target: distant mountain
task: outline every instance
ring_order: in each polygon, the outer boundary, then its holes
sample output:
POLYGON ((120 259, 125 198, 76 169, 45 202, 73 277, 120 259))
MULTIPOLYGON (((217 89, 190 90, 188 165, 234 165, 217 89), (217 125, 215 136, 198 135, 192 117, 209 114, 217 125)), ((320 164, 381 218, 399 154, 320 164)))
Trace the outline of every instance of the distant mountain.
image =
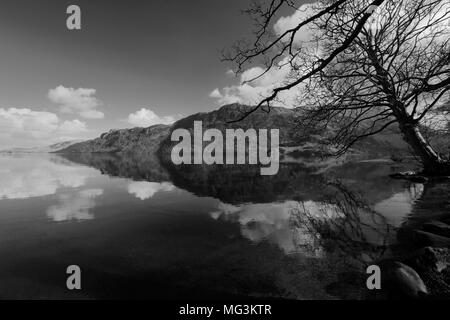
POLYGON ((280 142, 283 146, 291 144, 299 137, 295 137, 296 133, 295 127, 294 111, 283 108, 272 108, 269 115, 261 109, 239 123, 229 124, 228 121, 234 120, 249 110, 251 107, 234 104, 225 106, 219 109, 208 113, 199 113, 187 117, 175 122, 172 126, 164 125, 157 125, 146 128, 140 128, 113 130, 102 134, 99 138, 74 144, 64 149, 58 151, 62 153, 83 153, 87 152, 94 153, 134 153, 151 152, 156 151, 161 148, 165 149, 171 144, 170 137, 171 132, 178 128, 183 128, 192 129, 194 121, 198 120, 202 121, 204 130, 208 128, 216 128, 223 131, 227 128, 241 128, 245 129, 250 128, 276 128, 280 129, 280 142))
POLYGON ((0 150, 0 153, 48 153, 57 152, 61 150, 65 149, 77 143, 81 143, 81 140, 72 140, 70 141, 66 141, 53 144, 49 146, 41 147, 19 148, 14 148, 2 150, 0 150))
MULTIPOLYGON (((204 131, 210 128, 217 128, 224 134, 226 129, 236 129, 241 128, 245 130, 250 128, 257 129, 279 129, 280 139, 280 146, 282 158, 308 158, 317 163, 316 159, 328 156, 335 151, 328 143, 325 137, 328 133, 301 130, 301 124, 299 120, 299 111, 295 109, 289 109, 278 107, 271 107, 269 113, 260 108, 241 121, 233 123, 229 122, 238 119, 250 111, 253 107, 236 104, 224 106, 217 110, 205 113, 198 113, 179 120, 170 128, 170 133, 179 128, 188 129, 193 136, 193 121, 202 121, 204 131)), ((398 129, 392 127, 381 134, 367 138, 353 146, 345 157, 371 158, 406 155, 409 149, 402 138, 398 129)), ((161 144, 160 153, 163 159, 167 159, 176 142, 172 142, 169 135, 161 144)))
POLYGON ((156 152, 159 148, 161 141, 165 140, 168 135, 170 130, 170 126, 164 125, 156 125, 146 128, 139 128, 112 130, 103 134, 98 138, 74 144, 64 149, 57 151, 63 153, 135 153, 135 154, 156 152))
POLYGON ((212 128, 220 130, 225 135, 225 129, 241 129, 245 130, 250 129, 279 129, 279 141, 281 147, 286 147, 299 145, 303 142, 304 137, 300 136, 296 126, 296 111, 291 109, 276 107, 271 108, 269 113, 261 109, 254 112, 244 119, 238 122, 230 123, 231 121, 236 120, 252 110, 252 107, 236 104, 222 106, 220 109, 209 112, 199 113, 186 117, 174 123, 167 138, 162 143, 159 152, 163 160, 167 160, 171 153, 172 147, 179 142, 172 142, 170 138, 173 131, 181 128, 186 129, 193 135, 195 121, 202 121, 203 132, 212 128))
MULTIPOLYGON (((103 134, 99 138, 74 144, 56 151, 62 153, 120 153, 149 154, 157 152, 165 163, 170 157, 171 150, 175 143, 171 141, 171 133, 178 128, 183 128, 188 130, 193 134, 194 121, 202 121, 203 129, 216 128, 224 133, 226 129, 279 129, 281 153, 285 157, 291 156, 301 158, 315 158, 325 156, 332 151, 330 147, 324 144, 324 137, 319 134, 304 134, 299 128, 300 124, 297 120, 297 110, 278 107, 272 107, 269 112, 259 109, 241 121, 234 123, 229 122, 238 119, 252 109, 253 107, 236 104, 230 104, 213 111, 194 114, 181 119, 170 126, 166 125, 157 125, 146 128, 140 128, 113 130, 103 134)), ((382 134, 368 138, 353 147, 350 154, 365 157, 384 157, 408 151, 406 146, 397 130, 393 129, 382 134)))

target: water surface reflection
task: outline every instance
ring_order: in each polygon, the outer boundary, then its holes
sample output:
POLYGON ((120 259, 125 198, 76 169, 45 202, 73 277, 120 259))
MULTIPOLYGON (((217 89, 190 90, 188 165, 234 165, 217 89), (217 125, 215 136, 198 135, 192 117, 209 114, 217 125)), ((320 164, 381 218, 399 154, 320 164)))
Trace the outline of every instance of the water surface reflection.
POLYGON ((259 169, 240 166, 163 166, 156 157, 145 158, 131 155, 93 154, 48 155, 0 156, 0 163, 0 252, 3 262, 0 266, 0 297, 71 298, 80 296, 65 290, 65 266, 78 263, 82 268, 86 283, 82 296, 86 298, 196 298, 261 296, 305 299, 322 298, 364 298, 366 294, 362 272, 368 263, 389 254, 397 244, 396 229, 424 208, 423 199, 431 196, 423 185, 390 179, 387 175, 400 169, 391 164, 370 162, 339 165, 323 170, 297 163, 282 163, 278 176, 259 176, 259 169))

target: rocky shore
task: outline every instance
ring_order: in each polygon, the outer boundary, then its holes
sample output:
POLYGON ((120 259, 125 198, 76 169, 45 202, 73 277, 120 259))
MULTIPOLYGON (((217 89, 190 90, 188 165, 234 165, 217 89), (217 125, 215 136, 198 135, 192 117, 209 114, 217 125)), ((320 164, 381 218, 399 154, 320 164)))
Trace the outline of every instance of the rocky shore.
MULTIPOLYGON (((380 266, 382 273, 382 289, 377 292, 372 294, 370 298, 379 299, 450 299, 450 214, 437 217, 433 217, 428 220, 422 221, 418 223, 402 225, 397 233, 397 237, 400 247, 391 258, 380 261, 372 262, 380 266)), ((417 175, 399 175, 398 177, 405 178, 405 176, 423 180, 417 175)))

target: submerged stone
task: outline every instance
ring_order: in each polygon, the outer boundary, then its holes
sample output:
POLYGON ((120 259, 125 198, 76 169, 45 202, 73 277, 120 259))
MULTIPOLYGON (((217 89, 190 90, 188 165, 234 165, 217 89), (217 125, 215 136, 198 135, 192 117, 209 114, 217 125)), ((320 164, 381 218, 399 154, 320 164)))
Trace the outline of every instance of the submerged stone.
POLYGON ((412 268, 400 262, 394 262, 392 268, 393 268, 391 274, 392 280, 398 289, 406 295, 410 297, 416 298, 420 298, 428 295, 428 291, 423 281, 417 272, 412 268))

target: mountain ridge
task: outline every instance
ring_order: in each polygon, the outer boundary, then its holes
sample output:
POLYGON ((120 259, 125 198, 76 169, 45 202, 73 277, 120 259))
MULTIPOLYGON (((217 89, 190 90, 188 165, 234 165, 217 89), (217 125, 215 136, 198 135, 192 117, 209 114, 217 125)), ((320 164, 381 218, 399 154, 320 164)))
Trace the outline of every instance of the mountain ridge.
MULTIPOLYGON (((296 118, 298 110, 279 107, 272 107, 268 112, 261 109, 257 110, 239 122, 232 122, 252 110, 251 106, 236 104, 230 104, 209 112, 201 112, 190 115, 175 122, 171 125, 156 125, 145 128, 114 129, 104 133, 97 138, 74 144, 66 148, 56 151, 60 153, 124 153, 147 154, 158 153, 164 161, 169 159, 171 149, 176 143, 171 141, 170 137, 172 132, 180 127, 186 129, 193 133, 193 121, 202 121, 203 129, 216 128, 223 132, 227 129, 280 129, 280 146, 283 154, 290 152, 300 157, 323 157, 332 151, 321 143, 324 138, 316 134, 305 135, 300 132, 296 118)), ((369 138, 352 149, 352 154, 364 154, 368 157, 387 156, 391 154, 397 154, 399 150, 406 152, 407 148, 398 133, 393 131, 383 135, 369 138)))
POLYGON ((59 151, 67 148, 75 144, 83 142, 83 140, 69 140, 67 141, 66 141, 55 143, 49 146, 39 147, 22 147, 7 149, 0 150, 0 153, 50 153, 59 151))

